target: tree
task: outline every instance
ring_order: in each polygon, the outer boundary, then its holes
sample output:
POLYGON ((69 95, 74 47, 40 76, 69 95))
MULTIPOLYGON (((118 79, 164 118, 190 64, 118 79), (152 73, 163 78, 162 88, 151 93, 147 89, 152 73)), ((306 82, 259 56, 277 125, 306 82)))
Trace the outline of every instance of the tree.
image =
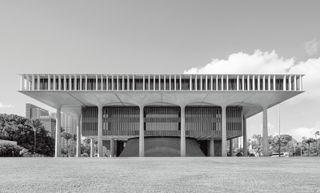
POLYGON ((69 153, 70 153, 69 148, 69 140, 73 138, 73 135, 67 132, 63 132, 61 135, 61 137, 63 137, 67 142, 67 149, 66 147, 67 153, 65 153, 69 156, 70 156, 69 153))
POLYGON ((308 144, 308 156, 310 156, 310 152, 311 148, 310 149, 310 144, 314 143, 316 140, 312 138, 307 138, 309 139, 305 139, 303 142, 303 143, 308 144))
POLYGON ((44 128, 39 120, 32 121, 23 117, 15 115, 0 114, 0 139, 4 139, 9 140, 16 141, 18 146, 20 146, 29 150, 33 150, 37 153, 49 156, 53 156, 54 152, 54 139, 48 135, 48 132, 44 128))
POLYGON ((316 143, 317 157, 319 154, 319 144, 320 138, 319 140, 320 132, 320 131, 316 131, 314 135, 315 135, 316 143))
POLYGON ((296 143, 296 140, 293 139, 292 136, 285 134, 284 135, 280 135, 280 139, 279 140, 279 135, 272 137, 271 142, 270 144, 273 152, 278 152, 276 153, 287 152, 294 152, 294 150, 293 150, 296 143), (279 151, 280 149, 280 152, 279 151))
POLYGON ((251 144, 250 144, 253 150, 257 155, 261 156, 262 152, 262 139, 261 135, 256 135, 256 134, 252 136, 251 144))

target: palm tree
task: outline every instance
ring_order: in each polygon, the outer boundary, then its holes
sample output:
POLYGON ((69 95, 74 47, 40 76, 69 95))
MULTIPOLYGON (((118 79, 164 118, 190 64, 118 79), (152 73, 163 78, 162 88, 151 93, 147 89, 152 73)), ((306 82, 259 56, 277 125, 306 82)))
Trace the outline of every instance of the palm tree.
POLYGON ((304 142, 308 144, 308 156, 310 156, 310 144, 315 142, 316 140, 312 138, 310 138, 308 139, 304 142))
POLYGON ((33 129, 34 133, 34 141, 33 154, 37 153, 36 152, 36 137, 38 129, 42 126, 42 123, 37 119, 33 119, 35 120, 31 120, 31 125, 33 129))
POLYGON ((69 133, 65 132, 64 131, 61 135, 61 137, 62 137, 66 140, 67 144, 67 154, 69 157, 69 149, 68 148, 69 144, 69 140, 73 138, 73 135, 69 133))

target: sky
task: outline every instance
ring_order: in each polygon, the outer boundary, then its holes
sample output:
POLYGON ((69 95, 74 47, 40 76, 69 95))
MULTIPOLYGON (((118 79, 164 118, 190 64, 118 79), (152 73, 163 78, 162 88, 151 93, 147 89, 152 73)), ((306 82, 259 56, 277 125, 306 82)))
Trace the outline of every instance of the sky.
MULTIPOLYGON (((312 137, 315 131, 320 130, 320 44, 319 1, 272 0, 268 1, 223 1, 165 0, 157 1, 149 0, 123 1, 93 0, 89 1, 77 0, 57 0, 53 1, 39 0, 19 1, 0 1, 0 113, 12 113, 25 116, 25 103, 32 103, 53 111, 54 110, 18 92, 19 86, 19 73, 156 73, 294 73, 304 73, 304 88, 306 92, 285 102, 280 105, 281 122, 280 127, 282 133, 290 134, 299 139, 304 136, 312 137)), ((269 135, 277 135, 279 127, 279 105, 268 110, 269 135)), ((261 134, 262 128, 262 116, 259 114, 248 119, 248 135, 261 134)))

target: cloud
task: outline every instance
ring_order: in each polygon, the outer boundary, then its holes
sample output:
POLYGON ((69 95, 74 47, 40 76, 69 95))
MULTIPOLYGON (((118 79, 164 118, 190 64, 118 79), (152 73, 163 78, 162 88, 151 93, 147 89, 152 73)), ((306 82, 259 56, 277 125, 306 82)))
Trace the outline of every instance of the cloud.
POLYGON ((302 137, 311 138, 315 138, 315 135, 314 135, 316 131, 318 131, 320 130, 314 127, 310 128, 304 127, 299 127, 301 128, 296 128, 291 130, 290 132, 290 136, 291 134, 293 138, 299 141, 303 140, 302 139, 302 137))
POLYGON ((294 64, 294 59, 292 58, 286 59, 282 57, 278 56, 278 55, 275 51, 269 52, 263 52, 257 49, 253 54, 249 54, 241 52, 229 55, 227 59, 219 59, 215 58, 208 64, 202 67, 198 68, 192 68, 183 72, 187 74, 208 73, 227 74, 227 73, 231 74, 238 73, 283 73, 289 70, 294 64))
POLYGON ((10 104, 4 104, 0 102, 0 108, 13 108, 14 106, 10 104))
POLYGON ((288 73, 305 74, 305 77, 303 78, 304 88, 306 91, 300 99, 304 98, 319 100, 320 94, 320 58, 311 58, 305 61, 297 62, 292 58, 287 58, 281 57, 274 51, 268 52, 264 52, 260 50, 256 50, 253 54, 251 54, 240 52, 231 54, 225 59, 221 59, 215 58, 209 63, 200 68, 194 67, 183 72, 186 74, 202 74, 200 73, 209 74, 235 74, 239 73, 242 74, 253 73, 257 74, 274 73, 288 73))
POLYGON ((313 56, 317 55, 318 51, 319 44, 317 40, 318 39, 313 39, 313 40, 305 42, 304 45, 304 49, 308 56, 313 56))

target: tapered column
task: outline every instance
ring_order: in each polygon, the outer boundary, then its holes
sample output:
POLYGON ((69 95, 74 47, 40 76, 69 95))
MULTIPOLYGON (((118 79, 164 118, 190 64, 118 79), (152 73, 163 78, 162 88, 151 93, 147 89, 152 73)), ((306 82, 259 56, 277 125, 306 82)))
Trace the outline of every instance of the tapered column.
POLYGON ((82 118, 80 114, 77 119, 77 125, 76 130, 77 128, 76 133, 77 134, 76 141, 76 157, 81 157, 81 128, 82 118))
POLYGON ((214 153, 215 155, 214 150, 214 139, 210 139, 209 150, 210 152, 209 153, 210 157, 214 157, 215 156, 214 153))
POLYGON ((103 151, 102 136, 102 110, 103 106, 101 105, 99 105, 98 108, 98 153, 99 157, 103 157, 103 151))
POLYGON ((90 140, 90 157, 94 157, 94 141, 92 137, 90 140))
POLYGON ((267 114, 267 109, 264 109, 263 112, 263 145, 262 143, 263 147, 263 156, 268 156, 268 151, 269 147, 268 140, 268 127, 267 123, 268 125, 267 114))
POLYGON ((221 155, 222 157, 226 157, 227 156, 227 152, 226 148, 227 144, 227 140, 226 125, 226 106, 222 106, 221 109, 222 107, 222 128, 221 149, 221 155))
POLYGON ((142 106, 140 106, 140 114, 139 119, 140 117, 139 126, 139 157, 144 157, 144 107, 142 106))
POLYGON ((61 134, 60 136, 61 130, 61 107, 58 107, 56 110, 56 125, 55 142, 55 157, 61 157, 61 134))
POLYGON ((247 146, 247 132, 246 123, 246 119, 243 115, 242 129, 243 137, 243 156, 247 156, 248 155, 247 146))
POLYGON ((114 157, 114 139, 110 139, 110 156, 113 157, 114 157))
POLYGON ((185 106, 181 106, 181 131, 180 148, 180 155, 181 157, 185 157, 186 155, 186 139, 185 122, 185 106))
POLYGON ((233 142, 231 138, 229 141, 229 152, 230 156, 232 156, 233 150, 233 142))

